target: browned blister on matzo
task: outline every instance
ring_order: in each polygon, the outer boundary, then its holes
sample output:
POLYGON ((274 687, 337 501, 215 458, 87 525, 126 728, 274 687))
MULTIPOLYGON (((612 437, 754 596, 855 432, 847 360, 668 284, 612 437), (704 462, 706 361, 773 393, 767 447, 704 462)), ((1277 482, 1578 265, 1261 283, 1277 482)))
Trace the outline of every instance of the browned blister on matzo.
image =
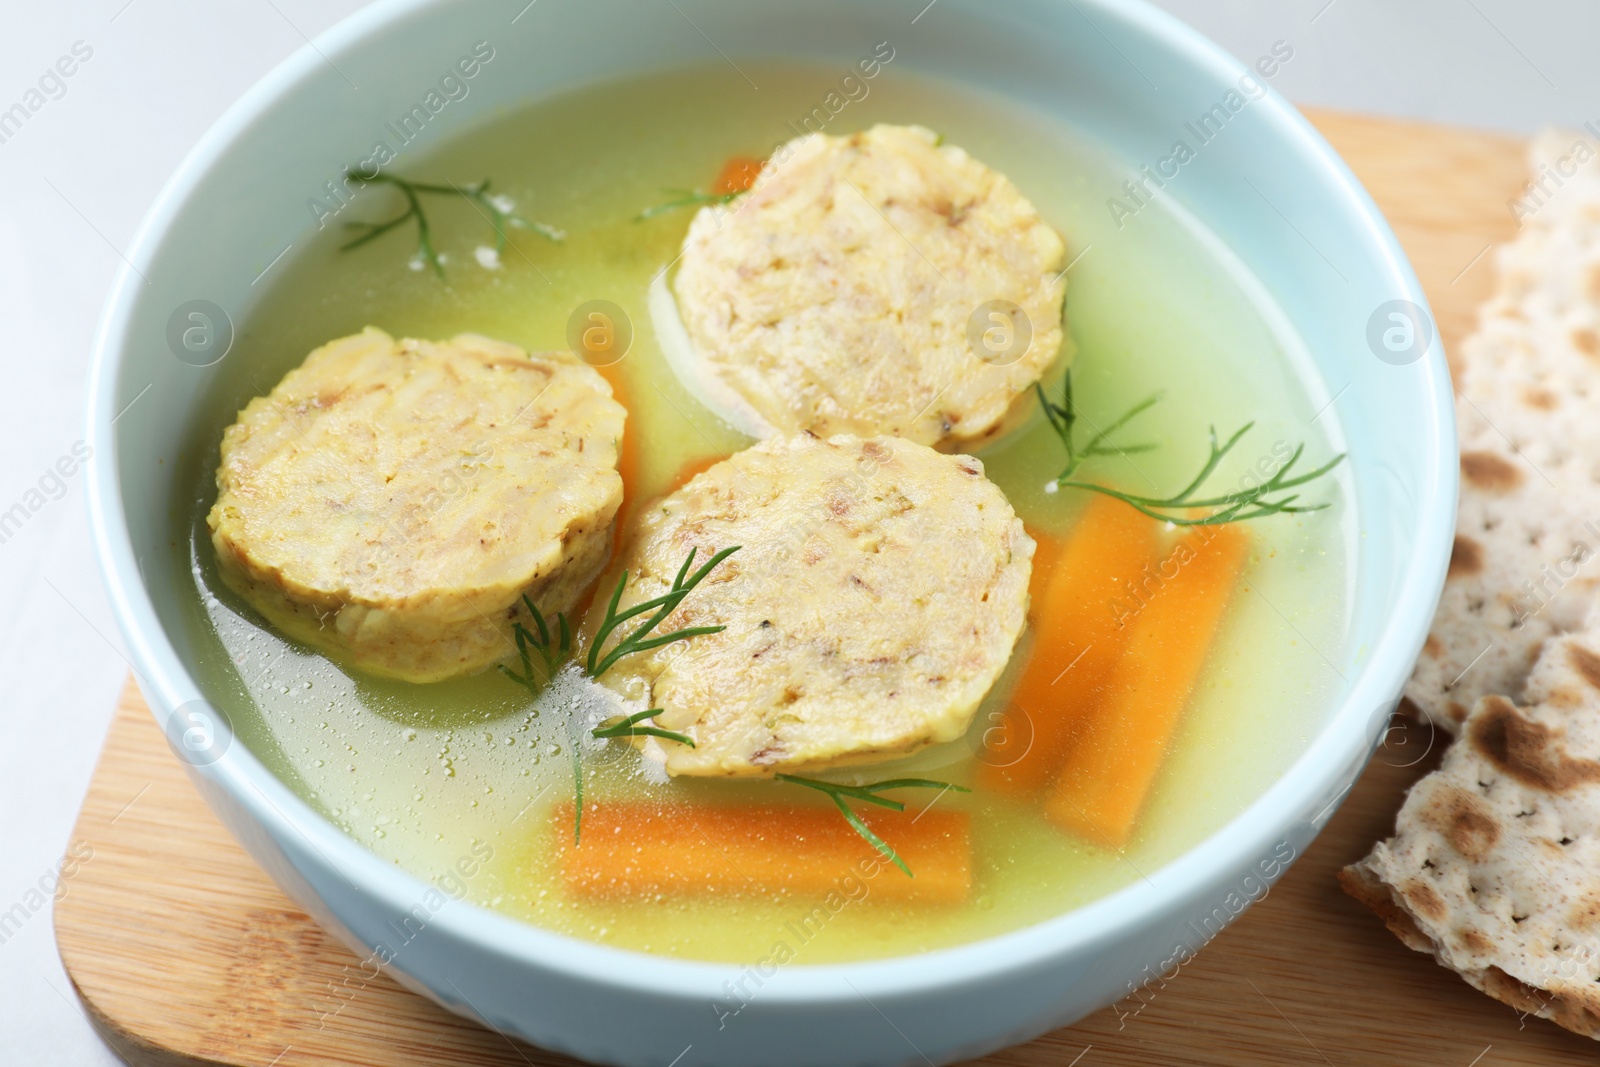
POLYGON ((1600 1039, 1600 616, 1598 612, 1587 629, 1548 640, 1531 673, 1520 705, 1502 696, 1484 696, 1463 723, 1463 736, 1447 751, 1441 767, 1413 786, 1400 813, 1395 835, 1340 874, 1345 890, 1372 907, 1402 941, 1462 975, 1470 984, 1519 1010, 1546 1018, 1577 1032, 1600 1039))
POLYGON ((1455 544, 1441 606, 1405 696, 1440 727, 1457 734, 1469 710, 1485 695, 1520 692, 1542 643, 1581 625, 1600 580, 1600 421, 1595 410, 1600 391, 1600 164, 1594 145, 1577 135, 1548 133, 1530 151, 1534 180, 1512 207, 1522 224, 1517 238, 1497 251, 1498 291, 1481 310, 1478 330, 1462 344, 1458 354, 1458 419, 1461 441, 1461 495, 1455 544))

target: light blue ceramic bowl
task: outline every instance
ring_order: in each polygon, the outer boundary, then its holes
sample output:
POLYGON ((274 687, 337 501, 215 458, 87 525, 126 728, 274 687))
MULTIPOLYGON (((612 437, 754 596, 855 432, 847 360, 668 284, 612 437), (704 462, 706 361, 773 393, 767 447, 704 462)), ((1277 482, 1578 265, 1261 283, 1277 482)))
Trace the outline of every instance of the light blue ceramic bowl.
MULTIPOLYGON (((388 965, 392 974, 452 1009, 549 1048, 616 1064, 886 1064, 954 1061, 1028 1038, 1114 1001, 1185 946, 1280 855, 1303 852, 1362 770, 1423 641, 1443 581, 1453 530, 1457 467, 1450 384, 1438 345, 1417 359, 1378 358, 1368 336, 1379 309, 1393 301, 1427 304, 1391 232, 1351 173, 1295 110, 1271 93, 1247 106, 1166 191, 1215 232, 1261 278, 1311 352, 1347 434, 1357 515, 1351 648, 1361 649, 1340 696, 1296 763, 1243 813, 1183 856, 1096 903, 1011 935, 920 956, 838 966, 788 966, 762 978, 755 999, 725 1028, 713 1007, 741 969, 640 955, 564 938, 453 900, 434 908, 429 886, 362 849, 310 810, 240 743, 192 772, 208 802, 283 888, 366 959, 419 904, 427 920, 388 965)), ((1135 162, 1159 164, 1185 126, 1239 90, 1245 66, 1140 0, 936 0, 738 0, 389 1, 362 11, 292 57, 235 105, 184 162, 145 222, 111 296, 98 338, 91 391, 91 507, 97 550, 121 625, 158 719, 200 696, 177 615, 188 581, 165 546, 187 535, 191 502, 172 476, 211 372, 174 357, 166 336, 173 311, 190 300, 210 300, 242 322, 259 273, 313 227, 306 203, 368 149, 386 122, 408 110, 475 41, 495 48, 496 62, 424 129, 422 148, 505 105, 617 76, 727 57, 815 58, 846 65, 881 40, 894 43, 897 67, 971 82, 1056 114, 1135 162)))

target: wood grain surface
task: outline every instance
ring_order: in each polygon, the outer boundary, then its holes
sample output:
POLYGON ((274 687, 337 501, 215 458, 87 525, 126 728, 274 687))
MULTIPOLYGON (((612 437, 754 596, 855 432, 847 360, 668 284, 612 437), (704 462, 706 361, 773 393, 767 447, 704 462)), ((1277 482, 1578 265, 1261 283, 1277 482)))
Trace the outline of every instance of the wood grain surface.
MULTIPOLYGON (((543 1065, 572 1062, 483 1030, 380 978, 359 989, 340 1014, 324 1021, 315 1006, 353 958, 284 897, 206 810, 131 685, 124 695, 76 829, 76 854, 87 853, 55 907, 56 933, 66 967, 101 1034, 132 1064, 177 1067, 220 1064, 256 1067, 543 1065)), ((1228 1067, 1293 1064, 1485 1066, 1593 1064, 1600 1046, 1484 998, 1426 957, 1404 948, 1334 884, 1333 872, 1389 833, 1405 787, 1435 764, 1443 737, 1430 750, 1426 727, 1413 726, 1392 735, 1325 832, 1268 896, 1217 938, 1173 979, 1082 1022, 981 1062, 1018 1067, 1101 1067, 1156 1064, 1228 1067)), ((1525 180, 1521 143, 1495 136, 1319 112, 1312 118, 1357 171, 1393 224, 1432 300, 1446 346, 1459 342, 1492 281, 1490 247, 1515 231, 1505 201, 1525 180)))

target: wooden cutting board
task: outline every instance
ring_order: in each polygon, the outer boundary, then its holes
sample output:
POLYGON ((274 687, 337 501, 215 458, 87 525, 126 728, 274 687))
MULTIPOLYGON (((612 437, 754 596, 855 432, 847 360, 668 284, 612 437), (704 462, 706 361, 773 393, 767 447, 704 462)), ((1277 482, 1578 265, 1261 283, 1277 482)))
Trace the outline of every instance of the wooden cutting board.
MULTIPOLYGON (((129 1063, 165 1067, 323 1067, 346 1064, 505 1067, 572 1062, 479 1028, 380 978, 358 990, 342 1013, 324 1022, 314 1006, 354 957, 320 930, 267 879, 205 808, 131 685, 123 697, 77 826, 73 854, 84 856, 54 910, 61 956, 97 1028, 129 1063)), ((1430 746, 1426 727, 1397 728, 1330 825, 1279 885, 1171 980, 1080 1023, 982 1061, 987 1064, 1044 1067, 1123 1065, 1435 1064, 1450 1067, 1593 1064, 1597 1045, 1483 997, 1424 956, 1403 948, 1373 916, 1337 890, 1332 873, 1389 832, 1405 787, 1436 763, 1444 739, 1430 746)), ((1488 248, 1515 232, 1506 202, 1525 180, 1521 143, 1502 137, 1321 112, 1312 118, 1361 177, 1388 216, 1423 280, 1447 347, 1460 341, 1493 280, 1488 248)))

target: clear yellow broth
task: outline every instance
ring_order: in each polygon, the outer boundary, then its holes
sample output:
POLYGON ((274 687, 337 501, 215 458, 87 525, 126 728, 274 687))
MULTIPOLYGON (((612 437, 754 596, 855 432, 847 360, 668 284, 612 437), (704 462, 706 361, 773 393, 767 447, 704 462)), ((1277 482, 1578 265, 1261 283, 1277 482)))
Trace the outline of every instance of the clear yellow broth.
MULTIPOLYGON (((728 156, 765 156, 838 85, 843 70, 813 65, 746 66, 759 92, 724 65, 593 87, 498 114, 428 155, 401 153, 389 170, 408 178, 465 183, 488 177, 522 214, 566 231, 562 244, 516 230, 497 270, 480 266, 475 249, 494 243, 487 222, 470 206, 433 198, 427 205, 447 277, 412 268, 414 239, 409 226, 347 253, 342 222, 384 220, 398 208, 392 193, 365 192, 263 281, 271 286, 244 322, 189 449, 194 521, 192 542, 176 546, 196 581, 186 623, 203 653, 195 669, 206 695, 230 715, 238 737, 315 809, 375 854, 484 906, 570 936, 681 958, 751 962, 769 957, 780 941, 801 964, 912 954, 1027 926, 1093 900, 1147 874, 1224 824, 1285 769, 1325 713, 1347 659, 1347 559, 1354 519, 1345 486, 1331 480, 1312 489, 1330 510, 1255 522, 1253 558, 1132 842, 1119 854, 1051 826, 1035 808, 980 791, 951 801, 971 812, 975 886, 968 904, 952 907, 887 903, 867 893, 803 927, 819 901, 783 894, 584 903, 566 899, 552 860, 551 806, 573 796, 568 714, 492 672, 427 687, 361 677, 277 636, 219 582, 204 525, 221 432, 248 398, 266 392, 316 345, 374 324, 398 335, 435 338, 472 330, 537 350, 565 347, 570 313, 589 299, 613 300, 632 317, 634 347, 619 366, 640 456, 634 503, 664 491, 687 461, 737 450, 750 442, 700 405, 669 371, 652 331, 646 296, 651 279, 675 258, 693 208, 636 221, 639 212, 685 189, 707 189, 728 156)), ((1082 474, 1129 487, 1181 485, 1204 457, 1207 429, 1257 425, 1216 481, 1231 487, 1246 469, 1303 440, 1313 462, 1339 452, 1338 426, 1300 345, 1260 286, 1213 236, 1163 199, 1117 229, 1105 204, 1129 168, 1055 120, 971 88, 915 77, 889 63, 824 128, 839 135, 879 122, 926 124, 1012 179, 1069 242, 1069 314, 1080 408, 1098 420, 1159 389, 1165 396, 1134 433, 1162 447, 1137 459, 1097 461, 1082 474)), ((1064 461, 1059 443, 1040 417, 978 455, 1031 529, 1064 532, 1084 503, 1082 493, 1042 490, 1064 461)), ((651 782, 632 751, 584 740, 587 796, 810 802, 800 789, 773 783, 651 782)), ((971 759, 940 766, 935 777, 970 782, 971 759)), ((1000 691, 979 714, 1004 706, 1000 691)))

